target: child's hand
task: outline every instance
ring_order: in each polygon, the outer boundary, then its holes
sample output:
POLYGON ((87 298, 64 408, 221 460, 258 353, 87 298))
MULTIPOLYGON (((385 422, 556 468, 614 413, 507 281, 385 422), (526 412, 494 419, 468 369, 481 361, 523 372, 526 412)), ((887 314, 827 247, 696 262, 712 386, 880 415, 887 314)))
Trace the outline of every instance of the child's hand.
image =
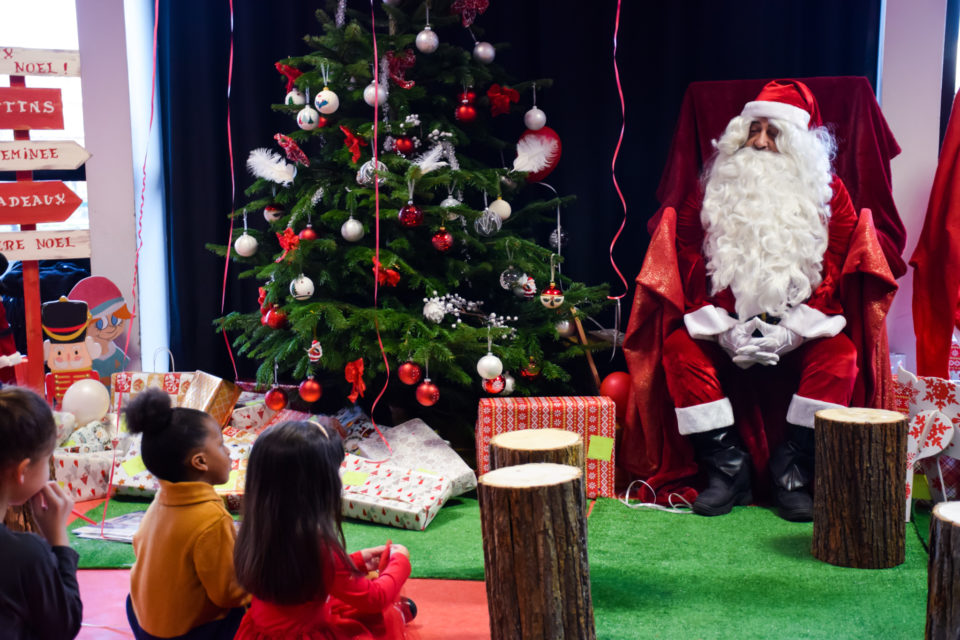
POLYGON ((409 560, 409 553, 408 549, 404 546, 400 544, 394 543, 391 547, 391 553, 397 553, 406 556, 409 560))
POLYGON ((375 571, 379 568, 381 556, 387 548, 384 544, 376 547, 361 550, 361 554, 364 561, 364 569, 367 571, 375 571))
POLYGON ((66 529, 66 523, 74 505, 73 500, 56 481, 48 481, 46 485, 30 499, 34 518, 40 530, 40 534, 53 546, 69 546, 69 542, 66 529))

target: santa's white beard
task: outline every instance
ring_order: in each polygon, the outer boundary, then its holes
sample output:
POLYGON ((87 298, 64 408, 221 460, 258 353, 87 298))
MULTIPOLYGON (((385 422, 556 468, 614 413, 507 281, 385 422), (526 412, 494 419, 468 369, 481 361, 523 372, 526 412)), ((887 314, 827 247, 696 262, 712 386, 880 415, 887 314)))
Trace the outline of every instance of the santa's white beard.
POLYGON ((721 153, 711 168, 706 185, 701 220, 705 230, 704 251, 713 294, 729 286, 736 299, 736 313, 743 320, 762 312, 781 317, 791 308, 807 300, 821 280, 822 261, 828 239, 829 202, 810 193, 830 191, 822 188, 810 189, 810 180, 804 180, 795 159, 782 153, 743 148, 728 156, 721 153))

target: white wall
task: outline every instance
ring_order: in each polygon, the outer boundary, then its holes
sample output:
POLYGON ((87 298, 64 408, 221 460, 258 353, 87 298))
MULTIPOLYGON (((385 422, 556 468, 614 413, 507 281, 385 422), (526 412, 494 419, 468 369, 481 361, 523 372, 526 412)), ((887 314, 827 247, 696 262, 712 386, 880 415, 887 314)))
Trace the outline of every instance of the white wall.
MULTIPOLYGON (((891 162, 894 199, 907 231, 907 242, 904 257, 907 261, 912 254, 922 227, 938 158, 942 73, 946 7, 946 0, 886 0, 885 26, 882 43, 883 48, 880 104, 883 112, 902 150, 901 154, 891 162)), ((907 353, 907 368, 916 372, 915 341, 912 317, 912 267, 898 282, 900 286, 887 319, 890 352, 907 353)))

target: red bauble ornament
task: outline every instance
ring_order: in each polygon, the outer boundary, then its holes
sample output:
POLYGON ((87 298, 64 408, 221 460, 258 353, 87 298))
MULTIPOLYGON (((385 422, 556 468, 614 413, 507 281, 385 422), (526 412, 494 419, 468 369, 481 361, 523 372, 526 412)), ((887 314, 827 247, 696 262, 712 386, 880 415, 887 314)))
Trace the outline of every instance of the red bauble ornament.
POLYGON ((527 365, 521 370, 521 374, 524 378, 531 379, 536 378, 540 373, 540 365, 531 357, 527 365))
POLYGON ((316 233, 311 224, 308 224, 298 235, 300 240, 314 240, 318 237, 316 233))
POLYGON ((325 127, 328 123, 329 122, 327 118, 322 115, 321 115, 317 117, 317 128, 321 128, 325 127))
POLYGON ((497 394, 504 390, 506 383, 505 379, 502 374, 492 379, 483 379, 482 386, 486 392, 492 394, 497 394))
POLYGON ((454 241, 452 234, 444 228, 442 227, 431 237, 431 242, 436 250, 444 253, 448 251, 452 248, 454 241))
POLYGON ((434 385, 428 377, 416 388, 416 397, 418 402, 424 406, 432 406, 439 400, 439 390, 435 384, 434 385))
POLYGON ((322 395, 322 386, 311 376, 299 384, 299 395, 305 402, 310 403, 316 402, 322 395))
POLYGON ((463 104, 472 104, 476 101, 477 96, 476 92, 471 89, 469 89, 457 95, 457 99, 463 104))
POLYGON ((539 170, 531 171, 526 178, 528 182, 539 182, 552 172, 559 162, 562 152, 562 145, 559 135, 551 127, 545 126, 537 130, 528 130, 520 137, 519 142, 524 142, 539 148, 544 157, 539 170))
POLYGON ((628 400, 632 391, 632 380, 628 372, 618 371, 610 374, 603 379, 600 388, 600 395, 609 397, 615 402, 615 411, 618 422, 623 422, 626 412, 628 400))
POLYGON ((285 313, 277 307, 272 307, 265 315, 265 324, 274 329, 281 329, 285 327, 287 323, 287 317, 285 313))
POLYGON ((272 387, 265 395, 265 405, 273 411, 279 411, 283 409, 287 406, 287 398, 285 393, 280 389, 276 387, 272 387))
POLYGON ((415 144, 412 138, 409 136, 404 135, 396 138, 394 145, 396 152, 402 155, 406 155, 413 152, 415 149, 415 144))
POLYGON ((416 362, 409 361, 402 364, 398 369, 398 376, 401 382, 407 385, 413 385, 420 381, 422 374, 422 369, 416 362))
POLYGON ((476 108, 471 104, 465 102, 456 108, 455 113, 455 118, 459 121, 465 123, 471 123, 476 119, 477 113, 476 108))
POLYGON ((418 226, 422 223, 423 217, 423 211, 411 202, 401 208, 398 215, 400 224, 406 228, 413 228, 418 226))

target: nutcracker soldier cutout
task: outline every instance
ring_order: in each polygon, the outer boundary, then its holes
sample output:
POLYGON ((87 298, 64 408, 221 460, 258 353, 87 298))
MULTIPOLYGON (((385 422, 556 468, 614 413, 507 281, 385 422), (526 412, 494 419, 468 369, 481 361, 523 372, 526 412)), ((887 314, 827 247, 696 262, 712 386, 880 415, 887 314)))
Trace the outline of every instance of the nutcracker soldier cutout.
POLYGON ((41 319, 42 329, 47 338, 44 342, 44 357, 50 372, 45 375, 45 388, 46 398, 55 408, 60 406, 64 393, 76 381, 89 378, 100 381, 100 375, 92 369, 93 359, 100 355, 100 346, 85 333, 91 318, 86 302, 72 301, 62 296, 59 300, 45 303, 41 307, 41 319))

